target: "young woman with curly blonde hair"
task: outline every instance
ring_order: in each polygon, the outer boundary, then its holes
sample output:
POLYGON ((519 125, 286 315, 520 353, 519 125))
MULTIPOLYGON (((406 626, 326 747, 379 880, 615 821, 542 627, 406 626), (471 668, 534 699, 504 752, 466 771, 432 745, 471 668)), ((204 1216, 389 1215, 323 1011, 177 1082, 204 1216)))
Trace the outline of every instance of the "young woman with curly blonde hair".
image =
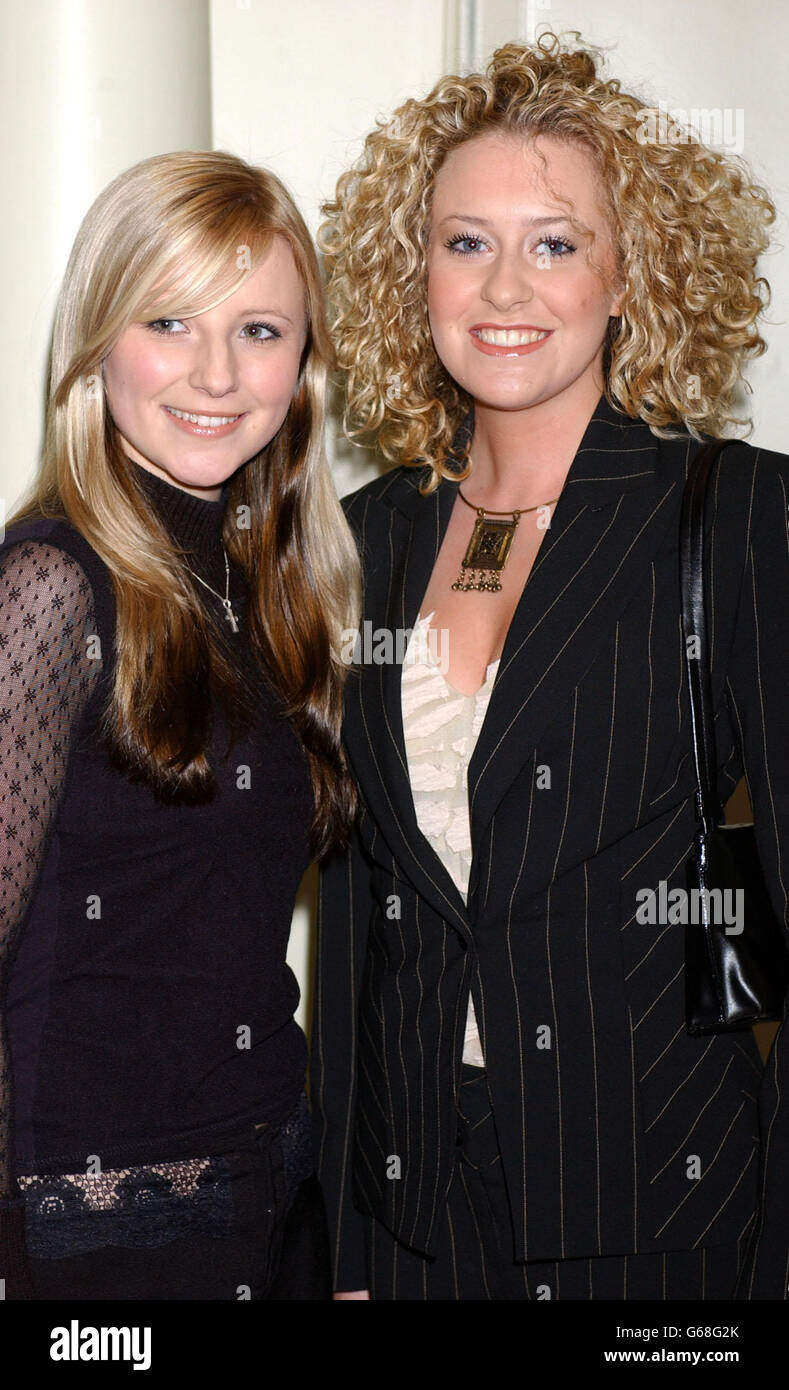
MULTIPOLYGON (((332 1240, 335 1297, 386 1299, 689 1299, 734 1295, 785 1297, 789 1218, 777 1179, 788 1121, 777 1105, 788 1052, 779 1034, 766 1075, 750 1031, 693 1036, 685 1028, 684 927, 639 919, 640 892, 682 886, 696 828, 695 780, 680 612, 678 533, 684 481, 702 440, 739 421, 735 398, 745 362, 765 349, 757 324, 768 295, 756 268, 775 209, 741 162, 704 147, 692 134, 661 144, 642 102, 599 74, 596 55, 546 34, 535 44, 500 47, 484 73, 446 77, 368 135, 359 162, 341 177, 322 230, 339 363, 346 373, 348 435, 375 441, 394 468, 344 501, 364 562, 364 629, 345 696, 344 740, 361 799, 350 849, 332 856, 322 874, 311 1091, 332 1240)), ((788 457, 734 441, 714 473, 706 558, 719 795, 723 802, 745 772, 774 910, 787 921, 785 858, 789 849, 789 758, 783 654, 789 644, 788 457)))
POLYGON ((285 955, 295 895, 310 860, 346 840, 355 800, 340 745, 343 663, 331 655, 358 607, 358 558, 329 474, 323 439, 327 373, 332 359, 317 259, 308 231, 288 192, 274 175, 224 152, 183 152, 151 157, 118 176, 96 199, 77 234, 57 306, 43 465, 28 502, 13 517, 0 552, 0 788, 3 816, 0 930, 0 1271, 8 1298, 148 1299, 329 1298, 328 1247, 305 1089, 306 1041, 293 1016, 300 995, 285 955))

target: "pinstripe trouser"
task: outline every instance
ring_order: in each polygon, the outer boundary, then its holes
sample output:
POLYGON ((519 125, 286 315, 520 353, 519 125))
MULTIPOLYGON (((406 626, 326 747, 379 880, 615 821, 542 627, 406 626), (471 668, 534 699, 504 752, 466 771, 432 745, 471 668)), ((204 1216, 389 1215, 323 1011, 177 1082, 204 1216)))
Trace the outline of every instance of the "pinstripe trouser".
POLYGON ((367 1218, 367 1246, 370 1298, 377 1300, 537 1300, 546 1298, 572 1300, 728 1300, 732 1296, 740 1258, 739 1241, 703 1249, 518 1263, 511 1255, 511 1219, 485 1074, 481 1068, 463 1065, 460 1103, 459 1160, 449 1194, 445 1221, 436 1258, 431 1259, 399 1243, 376 1218, 367 1218))

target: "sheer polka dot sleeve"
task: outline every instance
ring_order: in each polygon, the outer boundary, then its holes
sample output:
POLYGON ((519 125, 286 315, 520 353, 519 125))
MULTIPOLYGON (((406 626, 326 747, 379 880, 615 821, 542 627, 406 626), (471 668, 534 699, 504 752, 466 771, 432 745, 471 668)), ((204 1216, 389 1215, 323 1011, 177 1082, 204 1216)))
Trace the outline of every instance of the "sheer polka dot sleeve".
MULTIPOLYGON (((91 585, 78 561, 58 546, 38 539, 7 544, 0 552, 0 1001, 5 997, 10 962, 30 902, 64 783, 72 736, 99 679, 102 665, 91 585)), ((0 1264, 14 1265, 13 1252, 7 1254, 20 1215, 11 1166, 10 1140, 11 1080, 3 1014, 0 1010, 0 1264)))

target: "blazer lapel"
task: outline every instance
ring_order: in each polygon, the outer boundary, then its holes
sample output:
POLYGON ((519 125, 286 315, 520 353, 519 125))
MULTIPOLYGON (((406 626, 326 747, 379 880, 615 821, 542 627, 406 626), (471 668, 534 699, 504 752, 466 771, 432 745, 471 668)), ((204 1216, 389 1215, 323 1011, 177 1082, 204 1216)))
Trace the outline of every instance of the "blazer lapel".
MULTIPOLYGON (((646 425, 613 411, 603 395, 585 432, 510 626, 483 726, 470 763, 468 779, 472 845, 476 847, 504 794, 533 753, 543 731, 596 658, 601 637, 616 621, 641 577, 662 545, 675 512, 668 499, 684 481, 684 474, 660 466, 660 443, 646 425)), ((477 879, 473 862, 469 890, 469 900, 477 879)))
MULTIPOLYGON (((602 395, 578 449, 534 565, 511 622, 485 718, 469 768, 468 782, 472 845, 475 850, 498 804, 536 747, 543 730, 596 657, 601 633, 610 629, 663 541, 674 512, 668 500, 685 477, 660 466, 660 443, 645 424, 614 411, 602 395)), ((345 743, 364 797, 404 872, 435 909, 469 938, 471 915, 447 871, 419 829, 409 781, 401 709, 402 657, 449 521, 458 483, 446 478, 429 498, 419 494, 420 471, 397 470, 382 493, 367 501, 367 515, 361 526, 365 577, 362 666, 346 687, 345 743)), ((453 448, 474 426, 469 414, 453 441, 453 448)), ((478 860, 473 854, 468 901, 475 889, 478 860)))
POLYGON ((418 826, 408 772, 401 707, 401 678, 405 650, 447 526, 454 499, 453 486, 440 488, 428 498, 419 494, 420 471, 395 473, 383 498, 368 503, 368 514, 361 526, 365 576, 360 670, 348 678, 345 700, 344 739, 353 769, 365 800, 399 863, 424 898, 467 939, 471 934, 464 898, 418 826))

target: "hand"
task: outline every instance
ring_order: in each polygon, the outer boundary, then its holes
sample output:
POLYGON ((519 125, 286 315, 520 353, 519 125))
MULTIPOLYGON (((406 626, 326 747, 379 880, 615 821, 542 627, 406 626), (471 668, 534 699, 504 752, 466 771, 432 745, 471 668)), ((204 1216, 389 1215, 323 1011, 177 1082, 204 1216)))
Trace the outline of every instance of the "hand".
POLYGON ((334 1292, 333 1297, 333 1301, 348 1300, 370 1300, 370 1295, 368 1290, 359 1290, 361 1291, 341 1292, 334 1292))

